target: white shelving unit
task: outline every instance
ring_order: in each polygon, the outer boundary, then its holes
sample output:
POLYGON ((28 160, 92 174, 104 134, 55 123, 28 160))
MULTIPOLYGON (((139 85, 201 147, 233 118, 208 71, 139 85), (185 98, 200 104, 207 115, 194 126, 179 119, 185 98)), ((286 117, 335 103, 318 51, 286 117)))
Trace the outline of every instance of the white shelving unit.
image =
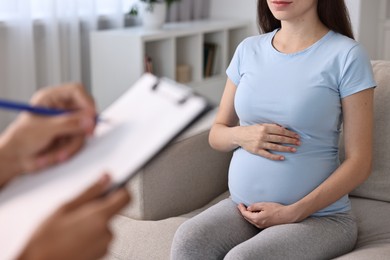
POLYGON ((99 31, 91 33, 91 62, 92 92, 100 109, 104 109, 129 88, 145 71, 145 57, 148 56, 152 58, 154 74, 160 77, 165 77, 176 80, 176 66, 184 64, 189 66, 191 71, 191 80, 187 85, 191 86, 198 92, 205 95, 215 102, 219 102, 226 80, 225 71, 231 59, 238 44, 250 33, 250 22, 233 20, 202 20, 198 21, 166 24, 161 30, 149 31, 139 27, 117 30, 99 31), (212 76, 204 77, 204 43, 212 43, 216 45, 216 49, 212 76))

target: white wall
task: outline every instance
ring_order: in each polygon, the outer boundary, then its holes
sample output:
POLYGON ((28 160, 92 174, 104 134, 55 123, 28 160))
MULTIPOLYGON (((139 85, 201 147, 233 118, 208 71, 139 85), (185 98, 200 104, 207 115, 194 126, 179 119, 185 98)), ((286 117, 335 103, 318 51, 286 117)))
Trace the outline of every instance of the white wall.
MULTIPOLYGON (((354 33, 356 39, 359 39, 360 21, 359 23, 360 18, 361 8, 361 0, 347 0, 345 1, 349 10, 350 16, 351 21, 354 33)), ((371 2, 373 1, 368 1, 371 2)))
POLYGON ((244 19, 252 21, 253 25, 251 31, 252 34, 258 34, 257 23, 256 25, 257 9, 257 0, 211 0, 210 13, 211 18, 229 18, 244 19))
POLYGON ((378 51, 380 35, 380 15, 381 1, 377 0, 373 1, 361 0, 346 0, 347 5, 349 9, 352 24, 356 40, 363 44, 369 55, 371 59, 376 59, 381 56, 380 51, 378 51))
POLYGON ((359 33, 357 39, 360 42, 364 45, 371 59, 377 59, 382 55, 380 51, 378 51, 380 35, 384 32, 380 31, 381 22, 379 13, 380 11, 380 1, 373 1, 361 0, 361 9, 359 23, 359 33))

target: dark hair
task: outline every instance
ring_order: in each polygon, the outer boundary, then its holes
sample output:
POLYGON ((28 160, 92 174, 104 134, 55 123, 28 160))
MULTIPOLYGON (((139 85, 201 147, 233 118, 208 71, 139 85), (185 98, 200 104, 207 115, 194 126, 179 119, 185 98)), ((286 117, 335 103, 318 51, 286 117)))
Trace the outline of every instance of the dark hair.
MULTIPOLYGON (((317 10, 320 21, 327 27, 331 30, 344 35, 350 38, 354 39, 353 33, 350 20, 349 14, 346 6, 344 0, 318 0, 318 5, 317 10)), ((267 4, 267 0, 258 0, 258 7, 257 5, 258 13, 258 25, 261 31, 265 33, 270 32, 276 29, 281 27, 281 22, 274 17, 272 13, 267 4)))

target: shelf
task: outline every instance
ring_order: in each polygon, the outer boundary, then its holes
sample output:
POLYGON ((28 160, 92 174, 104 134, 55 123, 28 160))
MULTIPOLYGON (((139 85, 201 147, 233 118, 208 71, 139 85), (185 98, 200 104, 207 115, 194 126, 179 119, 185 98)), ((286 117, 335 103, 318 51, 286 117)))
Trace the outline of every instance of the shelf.
POLYGON ((152 58, 153 68, 153 74, 160 77, 164 76, 170 78, 175 78, 175 74, 174 67, 175 61, 172 59, 166 59, 167 56, 171 57, 175 57, 175 52, 174 39, 171 38, 167 39, 162 39, 162 40, 146 42, 145 45, 145 56, 152 58))
POLYGON ((237 45, 248 35, 250 22, 234 20, 204 20, 200 21, 167 24, 160 30, 146 30, 141 27, 91 32, 91 60, 92 92, 100 109, 104 109, 127 90, 145 71, 146 64, 153 69, 154 74, 161 77, 165 77, 175 80, 187 80, 183 83, 202 89, 202 93, 213 99, 219 99, 224 86, 225 71, 237 45), (210 44, 214 47, 212 56, 206 57, 206 49, 210 44), (205 76, 205 64, 209 64, 206 78, 205 76))
MULTIPOLYGON (((205 78, 215 75, 221 74, 224 69, 226 66, 226 60, 227 38, 227 33, 224 29, 223 31, 219 31, 209 32, 205 34, 204 35, 204 49, 207 45, 208 44, 214 46, 214 50, 213 57, 211 57, 212 62, 210 75, 207 75, 207 73, 203 73, 205 78)), ((204 67, 206 63, 207 65, 207 61, 204 61, 204 67)))
POLYGON ((237 28, 229 30, 228 35, 229 39, 228 40, 228 58, 227 56, 228 62, 230 62, 233 57, 234 54, 237 47, 243 39, 247 37, 247 32, 244 31, 239 28, 237 28))
POLYGON ((202 78, 202 56, 200 56, 202 46, 201 45, 202 40, 201 35, 197 34, 196 35, 184 36, 176 38, 176 66, 185 65, 189 66, 191 73, 190 77, 191 81, 200 81, 202 78))

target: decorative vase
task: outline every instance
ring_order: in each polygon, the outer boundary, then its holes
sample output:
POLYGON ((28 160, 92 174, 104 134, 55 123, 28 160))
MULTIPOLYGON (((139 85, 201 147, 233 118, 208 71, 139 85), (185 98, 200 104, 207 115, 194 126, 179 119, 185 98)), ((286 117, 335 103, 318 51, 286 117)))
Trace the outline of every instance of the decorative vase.
POLYGON ((142 22, 145 29, 153 30, 160 29, 163 25, 165 21, 166 17, 167 9, 167 5, 164 1, 163 3, 142 3, 141 7, 142 15, 142 22))

